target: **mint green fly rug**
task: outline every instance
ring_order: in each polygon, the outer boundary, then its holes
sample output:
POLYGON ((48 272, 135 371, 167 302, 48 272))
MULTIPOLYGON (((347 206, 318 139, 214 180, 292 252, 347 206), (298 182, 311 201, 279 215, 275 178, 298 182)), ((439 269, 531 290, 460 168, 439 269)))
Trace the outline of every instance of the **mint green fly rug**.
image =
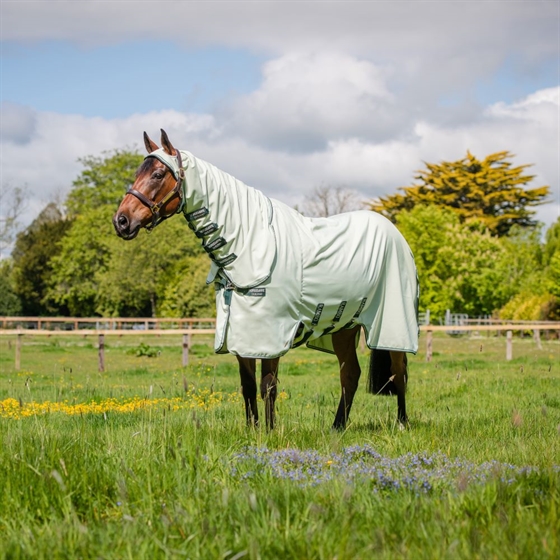
MULTIPOLYGON (((180 151, 185 175, 183 211, 190 227, 200 239, 212 262, 207 282, 215 284, 217 316, 215 351, 253 358, 275 358, 300 345, 333 353, 332 333, 361 324, 365 330, 367 346, 372 348, 416 353, 418 346, 417 306, 418 302, 418 282, 413 256, 405 240, 393 224, 379 214, 369 211, 350 212, 327 218, 308 218, 282 203, 272 199, 186 151, 180 151)), ((158 158, 178 175, 178 160, 160 149, 147 156, 158 158)))

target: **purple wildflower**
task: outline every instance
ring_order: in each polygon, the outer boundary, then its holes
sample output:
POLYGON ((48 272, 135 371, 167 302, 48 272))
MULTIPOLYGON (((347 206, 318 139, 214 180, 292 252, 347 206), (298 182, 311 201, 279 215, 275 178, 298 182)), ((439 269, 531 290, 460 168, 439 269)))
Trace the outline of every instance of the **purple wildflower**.
MULTIPOLYGON (((460 479, 460 486, 465 487, 471 483, 483 484, 493 480, 500 480, 506 484, 510 484, 520 477, 539 472, 535 467, 519 467, 494 461, 488 462, 478 465, 462 459, 452 459, 441 453, 430 454, 424 453, 408 453, 396 458, 383 457, 368 444, 345 447, 341 452, 324 455, 314 450, 301 450, 293 448, 278 450, 270 450, 264 447, 250 447, 234 456, 232 474, 245 471, 241 478, 247 480, 266 473, 277 479, 292 481, 303 487, 318 485, 333 479, 340 478, 347 482, 358 480, 372 481, 374 491, 382 490, 395 491, 404 489, 420 493, 430 492, 436 489, 454 487, 460 479)), ((554 466, 555 472, 560 472, 560 467, 554 466)))

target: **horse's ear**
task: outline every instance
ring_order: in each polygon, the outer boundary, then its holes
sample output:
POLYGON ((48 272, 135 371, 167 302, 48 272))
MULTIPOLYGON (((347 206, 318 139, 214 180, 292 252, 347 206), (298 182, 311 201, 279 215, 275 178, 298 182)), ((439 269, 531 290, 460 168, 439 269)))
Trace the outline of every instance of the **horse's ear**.
POLYGON ((168 137, 166 132, 162 129, 161 130, 161 138, 162 146, 165 152, 170 155, 173 156, 176 154, 176 150, 171 143, 168 137))
POLYGON ((146 149, 149 153, 151 153, 159 149, 159 148, 149 137, 145 131, 143 135, 144 137, 144 142, 146 149))

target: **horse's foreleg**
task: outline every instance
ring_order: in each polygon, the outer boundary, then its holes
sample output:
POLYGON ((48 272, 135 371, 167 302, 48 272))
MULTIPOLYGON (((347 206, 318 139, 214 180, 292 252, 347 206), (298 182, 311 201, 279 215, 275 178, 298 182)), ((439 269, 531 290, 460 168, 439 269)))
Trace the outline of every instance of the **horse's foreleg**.
POLYGON ((355 342, 358 331, 360 327, 355 328, 334 333, 332 337, 333 342, 333 346, 339 362, 341 387, 342 393, 337 412, 334 421, 333 428, 337 429, 341 429, 345 428, 350 412, 354 396, 356 392, 361 372, 355 348, 355 342))
POLYGON ((407 381, 407 360, 406 353, 397 351, 390 351, 391 361, 391 372, 397 395, 398 413, 398 421, 403 425, 407 424, 408 420, 406 412, 406 404, 405 397, 407 381))
POLYGON ((266 424, 268 429, 274 429, 275 411, 275 403, 277 395, 277 379, 279 358, 274 359, 262 359, 262 366, 261 389, 261 396, 265 404, 265 410, 266 424))
POLYGON ((242 392, 245 404, 246 420, 248 425, 258 425, 257 392, 256 375, 256 360, 252 358, 244 358, 237 356, 241 380, 242 392))

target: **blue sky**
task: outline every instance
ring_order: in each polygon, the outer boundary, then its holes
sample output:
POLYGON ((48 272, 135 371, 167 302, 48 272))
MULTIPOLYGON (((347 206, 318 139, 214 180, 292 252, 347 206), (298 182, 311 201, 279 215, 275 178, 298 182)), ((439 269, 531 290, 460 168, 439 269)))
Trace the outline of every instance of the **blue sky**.
POLYGON ((132 114, 170 108, 182 111, 205 112, 229 95, 237 95, 250 92, 258 87, 263 57, 238 49, 230 49, 219 46, 195 49, 181 48, 166 41, 147 41, 95 47, 81 47, 66 41, 47 41, 25 46, 13 41, 3 45, 2 60, 3 64, 2 99, 30 106, 38 110, 80 114, 90 117, 100 116, 106 118, 125 117, 132 114))
MULTIPOLYGON (((168 41, 141 41, 97 47, 82 47, 71 42, 50 40, 30 45, 8 42, 2 44, 2 73, 1 94, 3 100, 30 106, 38 110, 80 114, 90 117, 100 116, 106 118, 126 117, 132 114, 164 109, 192 112, 207 112, 230 97, 249 93, 257 89, 261 80, 261 68, 267 57, 246 50, 217 46, 202 48, 181 48, 168 41)), ((439 98, 441 107, 460 104, 470 97, 485 106, 500 101, 510 103, 537 90, 556 86, 558 82, 558 60, 553 55, 528 68, 513 57, 504 60, 492 75, 477 81, 472 88, 439 98)))
POLYGON ((559 83, 560 5, 555 0, 405 1, 352 1, 250 2, 234 0, 210 1, 53 1, 3 0, 0 4, 2 130, 0 137, 2 190, 25 185, 32 195, 25 219, 28 223, 50 199, 63 199, 82 168, 78 159, 127 147, 142 147, 142 131, 147 130, 155 139, 164 127, 178 146, 187 149, 278 199, 301 206, 317 186, 344 186, 363 201, 391 193, 410 182, 424 161, 458 160, 469 150, 479 157, 506 149, 515 154, 515 163, 533 163, 534 186, 552 185, 551 203, 538 209, 538 218, 549 224, 557 218, 560 207, 559 83))
POLYGON ((475 87, 476 100, 485 105, 489 105, 498 102, 512 103, 538 90, 554 87, 558 86, 559 76, 558 59, 554 56, 544 59, 534 66, 528 67, 519 63, 519 60, 512 56, 503 61, 493 74, 485 79, 480 80, 475 87))

